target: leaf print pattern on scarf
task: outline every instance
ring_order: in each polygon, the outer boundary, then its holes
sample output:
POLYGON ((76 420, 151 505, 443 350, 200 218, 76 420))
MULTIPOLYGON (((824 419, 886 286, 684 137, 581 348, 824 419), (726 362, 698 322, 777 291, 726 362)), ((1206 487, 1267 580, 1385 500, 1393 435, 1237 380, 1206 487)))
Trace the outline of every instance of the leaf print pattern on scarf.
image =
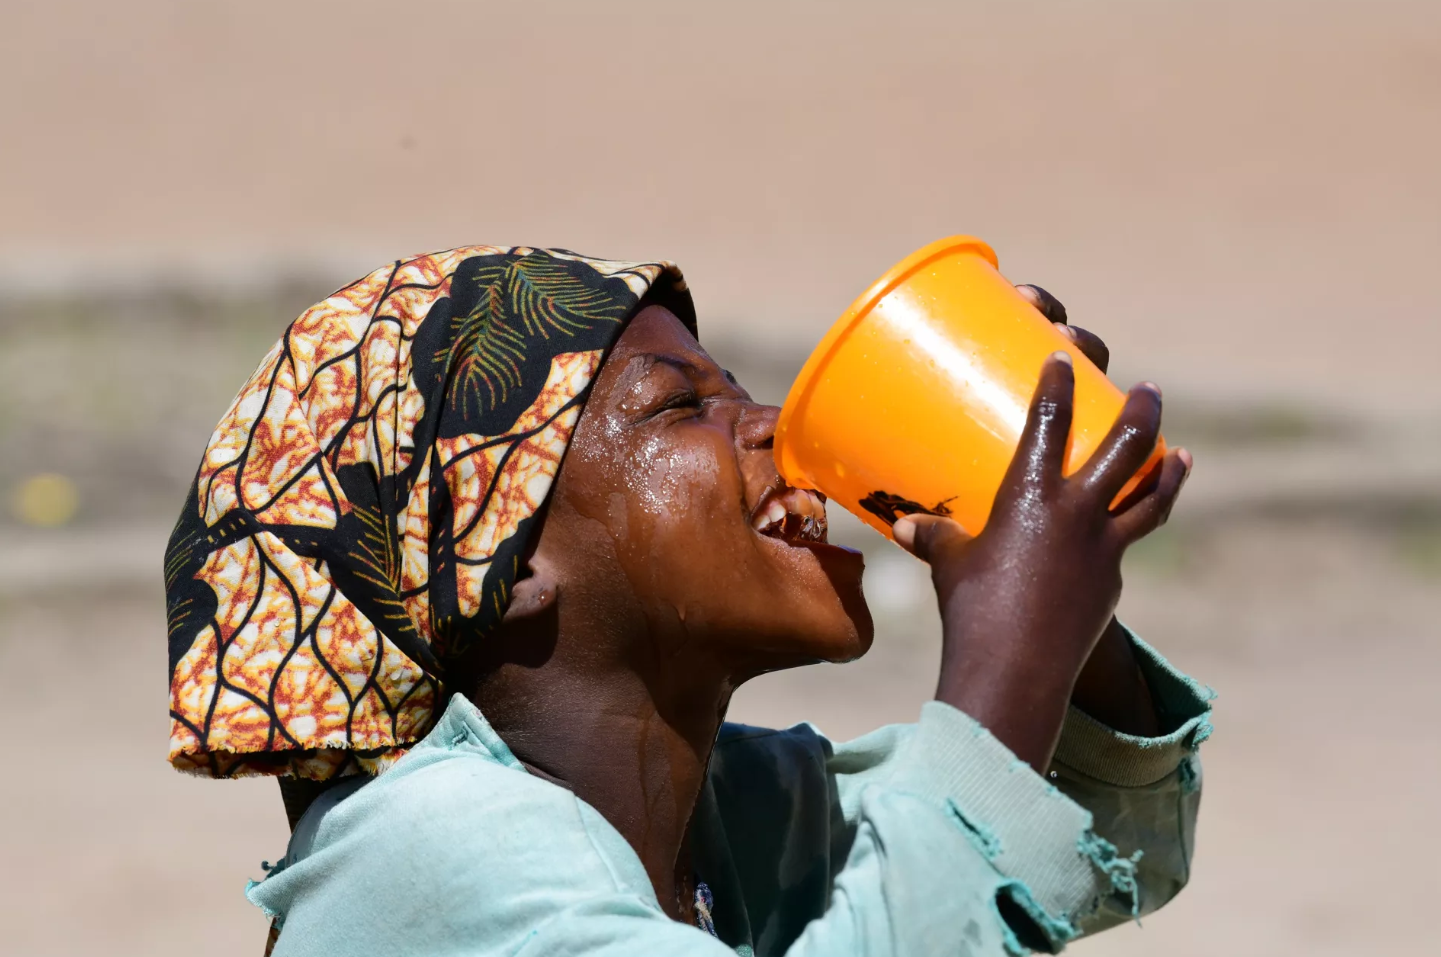
POLYGON ((428 730, 444 694, 444 663, 500 622, 523 553, 581 412, 590 381, 641 298, 653 289, 693 330, 694 316, 683 278, 672 264, 590 260, 565 251, 476 245, 394 263, 340 290, 297 318, 242 389, 212 435, 168 547, 165 566, 171 666, 171 763, 203 775, 288 774, 317 779, 382 769, 428 730))

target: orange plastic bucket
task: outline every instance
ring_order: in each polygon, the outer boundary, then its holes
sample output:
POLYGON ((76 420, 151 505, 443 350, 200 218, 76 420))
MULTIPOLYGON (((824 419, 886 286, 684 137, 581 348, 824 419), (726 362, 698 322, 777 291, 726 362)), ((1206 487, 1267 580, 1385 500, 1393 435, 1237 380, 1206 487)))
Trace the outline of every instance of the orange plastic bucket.
MULTIPOLYGON (((790 391, 777 426, 774 451, 780 471, 793 486, 819 490, 889 537, 891 524, 903 514, 925 512, 952 516, 971 534, 980 533, 1017 446, 1044 361, 1059 349, 1073 356, 1075 373, 1074 419, 1064 472, 1071 474, 1087 460, 1113 424, 1124 403, 1124 394, 998 272, 996 255, 986 242, 958 235, 932 243, 900 261, 851 305, 812 353, 790 391)), ((1164 439, 1116 500, 1123 499, 1165 454, 1164 439)))

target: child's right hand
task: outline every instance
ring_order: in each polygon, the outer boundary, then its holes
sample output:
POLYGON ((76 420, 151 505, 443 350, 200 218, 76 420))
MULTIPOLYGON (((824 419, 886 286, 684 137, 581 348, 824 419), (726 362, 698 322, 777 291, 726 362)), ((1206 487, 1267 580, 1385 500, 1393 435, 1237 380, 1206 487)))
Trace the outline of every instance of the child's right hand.
POLYGON ((1162 402, 1155 385, 1133 387, 1114 426, 1088 462, 1072 476, 1063 476, 1062 467, 1072 419, 1073 369, 1065 352, 1049 358, 1032 402, 1027 424, 984 531, 972 540, 953 520, 920 514, 899 519, 892 529, 896 542, 931 565, 943 626, 943 651, 937 698, 964 711, 1040 772, 1048 767, 1076 678, 1110 619, 1121 592, 1120 561, 1127 547, 1164 523, 1190 470, 1191 458, 1182 448, 1167 453, 1154 487, 1139 497, 1132 495, 1117 514, 1109 511, 1111 501, 1148 458, 1160 434, 1162 402))

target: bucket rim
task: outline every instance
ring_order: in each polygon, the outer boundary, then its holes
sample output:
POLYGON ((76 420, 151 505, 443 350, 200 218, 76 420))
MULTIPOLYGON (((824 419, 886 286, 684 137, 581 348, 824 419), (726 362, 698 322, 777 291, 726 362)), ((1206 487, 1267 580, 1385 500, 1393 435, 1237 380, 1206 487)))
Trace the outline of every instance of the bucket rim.
MULTIPOLYGON (((914 251, 893 265, 849 305, 810 354, 789 390, 776 426, 774 442, 774 457, 782 475, 793 485, 810 482, 807 476, 791 474, 798 466, 794 463, 787 469, 787 438, 791 421, 807 403, 810 392, 820 371, 828 364, 831 355, 850 331, 869 314, 879 301, 929 263, 950 253, 963 249, 981 256, 994 268, 998 268, 998 259, 991 246, 979 238, 968 235, 954 235, 937 240, 914 251)), ((809 484, 802 484, 797 487, 814 487, 809 484)))

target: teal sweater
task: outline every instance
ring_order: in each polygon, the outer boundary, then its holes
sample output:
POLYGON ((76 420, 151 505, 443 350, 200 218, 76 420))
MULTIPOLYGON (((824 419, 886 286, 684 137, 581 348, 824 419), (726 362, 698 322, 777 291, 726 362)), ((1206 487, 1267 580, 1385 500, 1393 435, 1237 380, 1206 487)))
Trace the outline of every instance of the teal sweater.
POLYGON ((885 727, 852 742, 833 744, 808 725, 777 731, 727 724, 721 730, 690 831, 695 872, 711 891, 714 935, 665 917, 637 854, 599 813, 562 787, 530 775, 471 702, 457 695, 429 735, 386 774, 332 788, 298 824, 285 858, 247 895, 282 926, 275 957, 563 955, 899 957, 1056 952, 1068 941, 1160 907, 1187 882, 1200 791, 1199 743, 1209 734, 1209 693, 1138 641, 1136 647, 1168 734, 1150 740, 1118 734, 1072 708, 1051 771, 1039 776, 965 714, 942 703, 926 703, 916 724, 885 727))

